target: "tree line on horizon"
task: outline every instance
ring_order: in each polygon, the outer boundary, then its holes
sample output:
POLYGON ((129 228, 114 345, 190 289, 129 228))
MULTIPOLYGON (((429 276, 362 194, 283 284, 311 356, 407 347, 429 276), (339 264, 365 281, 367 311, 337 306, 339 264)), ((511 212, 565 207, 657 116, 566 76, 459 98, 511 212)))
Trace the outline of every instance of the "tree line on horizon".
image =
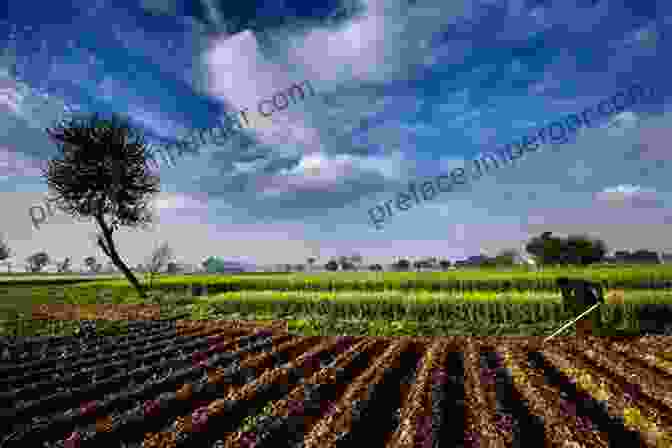
MULTIPOLYGON (((130 120, 114 113, 110 119, 100 118, 98 113, 72 117, 44 131, 58 147, 61 157, 54 157, 42 171, 42 175, 54 197, 49 199, 58 209, 74 218, 92 218, 99 229, 94 242, 110 260, 110 265, 122 272, 143 300, 148 298, 148 286, 140 283, 132 269, 122 259, 112 235, 121 227, 144 228, 152 223, 154 216, 150 206, 151 197, 160 191, 160 177, 149 171, 148 163, 151 157, 142 133, 132 127, 130 120)), ((552 236, 551 232, 545 232, 541 236, 532 238, 525 247, 537 265, 587 265, 605 261, 606 246, 603 242, 583 236, 571 236, 565 239, 552 236)), ((494 266, 511 265, 518 255, 516 250, 506 250, 492 258, 482 255, 470 258, 482 266, 494 266)), ((361 255, 329 260, 324 266, 326 271, 355 270, 363 264, 361 255)), ((437 265, 444 269, 469 265, 469 260, 454 262, 430 258, 414 262, 412 266, 417 269, 437 265)), ((28 257, 26 268, 28 272, 40 272, 49 261, 49 257, 43 250, 28 257)), ((141 266, 142 270, 156 273, 156 266, 168 268, 170 261, 167 256, 172 254, 162 246, 154 251, 164 251, 149 262, 149 270, 141 266)), ((217 257, 209 257, 203 264, 205 271, 220 271, 227 268, 217 257)), ((393 263, 393 269, 409 270, 412 262, 402 258, 393 263)), ((94 257, 86 257, 85 264, 93 272, 99 272, 101 268, 94 257)), ((9 258, 10 252, 7 243, 0 241, 0 262, 9 258)), ((67 272, 70 268, 70 257, 58 265, 59 272, 67 272)), ((380 264, 369 265, 369 270, 377 271, 384 270, 380 264)), ((644 260, 645 251, 638 251, 636 256, 644 260)), ((311 257, 307 262, 312 267, 317 260, 311 257)), ((176 271, 176 264, 171 264, 170 270, 176 271)))

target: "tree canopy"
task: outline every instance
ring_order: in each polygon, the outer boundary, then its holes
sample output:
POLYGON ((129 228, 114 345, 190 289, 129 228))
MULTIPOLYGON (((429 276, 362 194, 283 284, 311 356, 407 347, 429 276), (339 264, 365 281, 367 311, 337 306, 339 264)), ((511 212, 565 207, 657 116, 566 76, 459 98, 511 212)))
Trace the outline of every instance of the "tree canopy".
POLYGON ((554 264, 567 265, 571 264, 582 265, 587 265, 599 262, 603 260, 607 252, 607 247, 603 240, 593 239, 585 235, 571 235, 566 238, 554 237, 551 232, 545 232, 541 235, 530 239, 525 248, 527 252, 534 256, 536 262, 543 265, 550 265, 554 264))
POLYGON ((57 144, 62 157, 50 160, 43 174, 50 190, 56 195, 51 199, 60 210, 75 217, 93 218, 100 228, 100 232, 97 236, 97 244, 136 289, 141 297, 147 297, 139 282, 121 258, 111 235, 121 226, 145 227, 152 222, 152 213, 149 207, 150 196, 159 192, 159 178, 149 173, 146 161, 152 156, 147 150, 143 135, 132 128, 128 120, 114 114, 110 119, 103 119, 97 114, 72 117, 59 123, 52 129, 45 130, 49 137, 57 144))

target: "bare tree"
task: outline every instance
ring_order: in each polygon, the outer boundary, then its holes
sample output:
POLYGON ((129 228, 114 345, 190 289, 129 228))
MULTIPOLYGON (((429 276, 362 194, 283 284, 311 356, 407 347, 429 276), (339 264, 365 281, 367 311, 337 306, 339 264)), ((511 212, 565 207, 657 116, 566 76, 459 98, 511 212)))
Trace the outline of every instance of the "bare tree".
POLYGON ((147 160, 151 155, 147 149, 142 135, 132 129, 129 122, 114 114, 111 119, 100 119, 97 113, 80 119, 73 118, 68 122, 61 122, 53 129, 46 129, 47 135, 59 145, 63 158, 49 161, 48 168, 42 172, 50 189, 56 191, 56 197, 51 199, 61 211, 74 216, 94 219, 100 230, 97 236, 97 244, 136 289, 142 298, 147 298, 145 290, 119 255, 112 236, 120 226, 143 227, 152 222, 152 215, 148 205, 149 196, 160 191, 158 177, 148 173, 147 160))
POLYGON ((50 261, 49 257, 47 253, 42 251, 29 256, 26 260, 28 264, 27 265, 30 271, 35 273, 41 271, 43 267, 47 265, 50 261))
MULTIPOLYGON (((356 268, 355 264, 352 261, 351 257, 345 256, 339 256, 338 259, 338 263, 343 271, 354 271, 356 268)), ((360 256, 360 260, 361 262, 361 258, 360 256)))
MULTIPOLYGON (((9 259, 12 254, 7 242, 0 238, 0 261, 3 261, 9 259)), ((6 262, 8 267, 8 273, 12 272, 11 271, 11 262, 6 262)))
POLYGON ((172 262, 167 263, 166 269, 167 273, 172 274, 176 274, 181 271, 181 266, 179 266, 176 262, 170 261, 172 262))
POLYGON ((146 270, 149 274, 150 279, 149 284, 150 290, 153 284, 153 280, 157 273, 164 268, 173 257, 173 250, 169 246, 167 242, 165 242, 155 249, 152 253, 146 265, 146 270))
POLYGON ((84 264, 88 269, 89 267, 90 272, 95 272, 94 270, 96 263, 96 258, 92 256, 91 256, 84 258, 84 264))
POLYGON ((358 253, 354 253, 354 254, 350 256, 350 261, 356 268, 356 270, 360 270, 362 266, 363 261, 363 257, 358 253))
POLYGON ((70 266, 71 268, 71 259, 70 257, 66 257, 66 259, 61 263, 57 263, 57 271, 60 273, 69 272, 71 271, 70 266))
POLYGON ((443 259, 439 261, 439 264, 442 270, 444 271, 448 270, 449 267, 450 269, 451 263, 450 261, 446 259, 443 259))
POLYGON ((332 259, 327 262, 324 267, 326 271, 337 271, 339 267, 339 263, 335 260, 332 259))

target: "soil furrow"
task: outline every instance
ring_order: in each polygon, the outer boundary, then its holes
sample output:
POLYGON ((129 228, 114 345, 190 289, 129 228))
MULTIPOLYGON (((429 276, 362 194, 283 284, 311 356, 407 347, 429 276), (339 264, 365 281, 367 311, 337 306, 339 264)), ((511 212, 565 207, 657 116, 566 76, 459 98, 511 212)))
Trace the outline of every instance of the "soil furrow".
MULTIPOLYGON (((149 400, 158 394, 165 393, 174 388, 176 384, 182 384, 185 379, 194 379, 200 376, 204 367, 200 366, 183 368, 169 377, 155 382, 149 381, 138 388, 128 389, 128 377, 121 376, 108 386, 117 386, 108 390, 93 387, 92 391, 98 397, 107 392, 109 396, 102 400, 87 403, 66 413, 60 412, 48 419, 48 423, 39 427, 26 428, 25 438, 36 441, 63 435, 74 425, 81 427, 87 427, 97 419, 110 416, 112 412, 116 413, 112 424, 115 431, 129 422, 141 425, 143 416, 142 407, 125 411, 140 401, 149 400), (133 418, 134 412, 137 418, 133 418)), ((241 353, 226 354, 215 357, 215 362, 226 362, 246 354, 253 346, 241 347, 243 340, 247 343, 253 342, 253 337, 247 336, 230 342, 225 346, 230 350, 242 350, 241 353)), ((145 376, 153 370, 151 365, 137 370, 145 376)), ((88 395, 77 401, 78 403, 85 399, 91 399, 95 395, 88 395)), ((288 336, 278 336, 281 341, 288 336)))
POLYGON ((291 391, 287 397, 272 404, 270 413, 257 426, 253 432, 249 433, 237 432, 228 436, 224 442, 224 448, 233 448, 252 438, 256 441, 255 447, 260 448, 265 447, 286 446, 301 441, 332 403, 343 392, 344 384, 350 381, 364 369, 371 358, 381 347, 380 341, 362 340, 355 345, 350 347, 336 357, 334 366, 322 368, 291 391))
POLYGON ((464 379, 466 418, 465 437, 465 446, 480 446, 482 442, 495 448, 504 448, 506 444, 504 439, 498 431, 495 424, 494 408, 489 408, 484 392, 480 372, 480 351, 481 345, 468 338, 466 343, 464 359, 464 379))
POLYGON ((559 448, 564 446, 566 442, 572 442, 591 447, 608 447, 607 442, 592 431, 577 431, 580 427, 579 416, 565 411, 565 407, 558 390, 548 385, 543 370, 539 372, 539 364, 528 363, 528 352, 523 348, 503 347, 504 363, 510 373, 516 390, 524 399, 532 414, 537 418, 542 417, 545 437, 544 446, 548 448, 559 448))
POLYGON ((386 370, 391 367, 411 342, 405 338, 401 338, 392 343, 388 345, 383 355, 374 360, 373 364, 368 368, 351 383, 331 411, 322 419, 316 425, 304 439, 304 448, 331 447, 338 445, 340 441, 349 439, 354 424, 358 418, 357 411, 365 407, 366 401, 370 399, 369 395, 382 380, 386 370))
POLYGON ((642 447, 646 446, 637 432, 625 426, 622 416, 622 410, 619 414, 617 407, 622 404, 621 398, 609 393, 609 387, 603 377, 599 377, 593 369, 591 364, 581 359, 568 357, 561 349, 566 342, 558 341, 556 346, 546 348, 540 352, 532 354, 535 363, 544 370, 547 380, 559 386, 561 396, 568 404, 564 407, 566 411, 583 419, 593 428, 601 432, 609 441, 611 445, 619 447, 638 446, 642 447))
POLYGON ((642 432, 648 445, 656 446, 656 439, 666 440, 672 443, 672 413, 669 408, 670 390, 663 377, 654 375, 650 369, 641 367, 633 363, 628 363, 626 358, 619 353, 612 351, 607 356, 599 344, 593 343, 589 345, 582 341, 578 341, 574 347, 558 346, 556 350, 561 349, 573 358, 573 363, 577 365, 581 364, 592 371, 598 377, 609 397, 606 401, 607 411, 621 420, 630 415, 636 415, 639 421, 643 415, 644 420, 634 425, 627 424, 633 429, 642 432))

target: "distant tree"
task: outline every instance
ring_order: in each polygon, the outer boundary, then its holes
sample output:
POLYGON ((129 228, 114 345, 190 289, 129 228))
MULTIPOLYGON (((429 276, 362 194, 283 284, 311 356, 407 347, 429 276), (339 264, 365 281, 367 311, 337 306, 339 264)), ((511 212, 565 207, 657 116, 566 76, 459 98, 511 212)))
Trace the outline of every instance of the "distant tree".
POLYGON ((355 253, 349 257, 349 262, 354 265, 355 270, 359 270, 361 267, 363 262, 363 258, 361 254, 357 253, 355 253))
MULTIPOLYGON (((7 242, 3 240, 5 239, 0 238, 0 261, 4 261, 8 259, 9 259, 12 254, 7 242)), ((10 262, 6 262, 8 267, 8 273, 12 272, 11 271, 11 264, 10 262)))
POLYGON ((328 271, 337 271, 339 267, 339 263, 338 263, 334 260, 330 260, 329 262, 325 264, 325 269, 328 271))
POLYGON ((541 236, 532 238, 525 246, 525 250, 533 256, 536 263, 542 265, 586 265, 599 262, 603 260, 607 252, 607 247, 603 240, 597 239, 592 239, 584 235, 571 235, 566 238, 560 238, 551 236, 551 232, 544 232, 541 236))
POLYGON ((619 262, 623 263, 627 262, 630 258, 631 257, 631 253, 630 252, 626 250, 627 251, 616 251, 614 255, 615 262, 619 262))
POLYGON ((349 257, 345 256, 339 256, 337 261, 341 269, 342 270, 346 270, 349 265, 349 257))
POLYGON ((66 259, 61 263, 57 263, 57 270, 59 273, 70 272, 71 272, 71 259, 70 257, 66 257, 66 259))
POLYGON ((604 258, 607 252, 607 247, 603 240, 596 239, 592 239, 585 235, 569 235, 562 245, 563 249, 563 260, 564 264, 585 265, 601 262, 604 258))
POLYGON ((648 250, 644 250, 640 249, 635 251, 628 257, 628 261, 632 263, 636 263, 638 264, 642 263, 647 264, 656 264, 660 263, 660 258, 657 252, 650 251, 648 250))
POLYGON ((401 259, 394 263, 393 262, 393 266, 396 270, 401 271, 408 271, 410 267, 410 262, 405 259, 401 259))
POLYGON ((135 270, 135 272, 140 273, 144 273, 145 271, 145 267, 141 264, 137 264, 135 270))
POLYGON ((517 249, 504 249, 497 254, 494 258, 494 264, 497 266, 511 266, 515 265, 520 258, 520 255, 517 249))
POLYGON ((149 203, 150 196, 160 191, 158 176, 149 174, 147 163, 151 155, 147 150, 143 136, 131 127, 130 121, 114 115, 109 119, 101 119, 97 113, 58 123, 53 129, 47 129, 46 133, 58 146, 63 158, 50 160, 43 175, 50 189, 56 192, 56 198, 49 198, 62 211, 70 215, 94 219, 100 230, 97 236, 97 244, 105 254, 126 277, 142 298, 147 298, 145 289, 126 265, 118 252, 112 234, 122 226, 134 227, 145 226, 153 221, 149 203))
POLYGON ((178 264, 172 261, 166 264, 166 272, 169 274, 177 274, 180 269, 179 268, 178 264))
POLYGON ((442 270, 444 271, 449 270, 447 269, 451 267, 451 263, 449 260, 443 259, 439 261, 439 264, 442 270))
POLYGON ((96 264, 96 258, 92 256, 91 256, 84 258, 84 264, 88 269, 89 267, 90 272, 94 272, 94 268, 96 264))
POLYGON ((369 266, 369 270, 372 271, 378 271, 378 272, 383 270, 382 266, 379 264, 373 264, 369 266))
POLYGON ((317 260, 313 257, 311 257, 307 259, 307 262, 311 271, 312 271, 313 267, 313 266, 317 260))
POLYGON ((173 250, 169 246, 167 242, 164 242, 152 252, 146 264, 146 270, 149 274, 149 288, 152 288, 154 278, 171 260, 173 256, 173 250))
POLYGON ((305 270, 305 265, 301 264, 297 264, 294 266, 294 270, 298 272, 304 272, 305 270))
POLYGON ((26 259, 30 272, 40 272, 44 266, 46 266, 50 261, 48 254, 45 252, 39 252, 30 256, 26 259))
POLYGON ((208 273, 222 273, 226 272, 226 265, 223 259, 219 257, 215 257, 211 256, 202 263, 204 270, 208 273))
POLYGON ((537 237, 532 237, 525 247, 525 250, 534 257, 535 262, 538 264, 545 265, 558 264, 562 262, 563 243, 562 239, 553 237, 551 232, 544 232, 543 234, 537 237))
POLYGON ((413 266, 415 270, 419 271, 423 269, 431 269, 435 267, 437 262, 436 258, 435 257, 432 257, 428 258, 423 258, 414 262, 413 266))

